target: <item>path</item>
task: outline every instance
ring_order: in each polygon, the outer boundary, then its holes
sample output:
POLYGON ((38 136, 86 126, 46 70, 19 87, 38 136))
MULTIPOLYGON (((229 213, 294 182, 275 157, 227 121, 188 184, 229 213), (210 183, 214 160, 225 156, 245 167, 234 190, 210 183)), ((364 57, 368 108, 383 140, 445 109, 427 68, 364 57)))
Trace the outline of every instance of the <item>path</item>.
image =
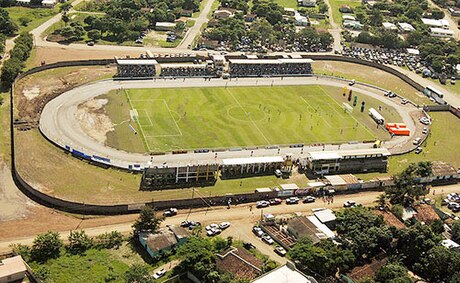
MULTIPOLYGON (((312 209, 325 207, 335 209, 340 209, 346 200, 353 200, 364 205, 369 206, 374 205, 376 198, 382 192, 363 192, 361 193, 346 195, 337 195, 332 204, 328 205, 319 200, 314 203, 293 205, 288 205, 284 204, 261 209, 252 208, 252 212, 249 206, 254 204, 249 204, 234 206, 230 209, 226 209, 226 207, 213 207, 208 210, 203 208, 192 210, 188 219, 201 222, 204 226, 213 223, 219 223, 225 221, 229 221, 232 225, 222 233, 223 237, 231 236, 235 239, 253 243, 261 251, 277 261, 283 262, 284 259, 276 255, 273 251, 273 247, 264 243, 259 239, 255 237, 251 231, 253 225, 259 220, 262 213, 279 214, 285 214, 300 213, 304 215, 311 215, 312 209)), ((132 222, 103 226, 85 229, 86 233, 91 237, 115 230, 127 235, 132 231, 132 222)), ((0 253, 10 250, 9 246, 15 243, 19 243, 28 245, 32 244, 35 235, 31 235, 25 234, 25 238, 15 239, 5 239, 0 242, 0 253)), ((178 215, 166 219, 161 226, 172 225, 178 225, 187 218, 189 210, 181 210, 178 215)), ((444 195, 454 192, 460 192, 460 184, 441 187, 436 187, 437 192, 443 190, 444 195)), ((69 230, 60 231, 61 238, 66 239, 74 227, 70 227, 69 230)), ((43 232, 46 232, 49 228, 43 224, 43 232)), ((27 227, 24 227, 24 233, 27 233, 27 227)))
POLYGON ((185 36, 181 42, 178 47, 180 49, 185 49, 190 48, 194 40, 199 34, 201 30, 202 25, 208 22, 208 16, 211 11, 212 6, 214 2, 219 0, 204 0, 202 1, 206 1, 206 3, 203 9, 200 13, 199 17, 195 19, 195 23, 187 32, 185 36))
MULTIPOLYGON (((127 168, 134 164, 140 164, 142 168, 148 166, 152 157, 137 153, 131 153, 115 149, 102 144, 91 138, 83 131, 75 117, 76 106, 90 99, 119 88, 170 88, 173 82, 175 87, 204 87, 204 80, 200 79, 172 80, 161 79, 144 81, 119 81, 107 80, 78 87, 62 94, 45 105, 40 118, 40 130, 50 139, 54 141, 62 147, 69 146, 86 154, 104 157, 111 159, 111 164, 123 168, 127 168)), ((269 78, 242 78, 230 80, 216 79, 206 82, 206 87, 242 86, 299 85, 324 85, 342 88, 345 82, 328 79, 311 77, 294 77, 292 78, 277 79, 269 78)), ((411 139, 415 133, 415 127, 421 125, 414 122, 408 112, 417 109, 409 104, 405 106, 401 105, 397 100, 392 100, 383 96, 383 92, 366 88, 357 84, 352 89, 358 92, 372 97, 394 108, 402 118, 404 123, 411 129, 411 137, 397 137, 385 143, 385 147, 397 149, 411 139)), ((264 149, 218 152, 217 162, 224 158, 234 158, 254 156, 269 156, 291 154, 294 159, 306 155, 307 151, 338 150, 338 145, 329 145, 325 148, 321 146, 298 148, 264 149)), ((152 165, 161 167, 165 162, 170 166, 182 164, 212 163, 216 161, 215 152, 207 153, 193 153, 173 155, 159 155, 154 157, 152 165)), ((339 148, 343 150, 349 149, 368 148, 374 146, 370 143, 359 143, 355 144, 344 144, 339 148)))
POLYGON ((334 41, 333 45, 335 45, 333 49, 338 51, 342 51, 341 38, 341 31, 342 33, 341 23, 336 23, 333 16, 332 6, 329 1, 330 0, 325 0, 326 5, 327 3, 328 9, 328 13, 329 21, 332 27, 332 28, 327 30, 332 34, 334 41))

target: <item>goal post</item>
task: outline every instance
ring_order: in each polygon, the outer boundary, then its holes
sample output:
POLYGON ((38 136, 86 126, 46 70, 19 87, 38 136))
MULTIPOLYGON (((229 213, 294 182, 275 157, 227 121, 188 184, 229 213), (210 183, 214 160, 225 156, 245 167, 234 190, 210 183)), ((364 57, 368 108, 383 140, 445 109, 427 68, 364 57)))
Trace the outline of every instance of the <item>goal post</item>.
POLYGON ((347 103, 345 102, 341 105, 343 105, 343 108, 345 112, 352 113, 353 111, 353 107, 347 103))
POLYGON ((139 117, 138 112, 136 109, 132 109, 134 110, 130 110, 130 115, 131 121, 138 122, 139 117))

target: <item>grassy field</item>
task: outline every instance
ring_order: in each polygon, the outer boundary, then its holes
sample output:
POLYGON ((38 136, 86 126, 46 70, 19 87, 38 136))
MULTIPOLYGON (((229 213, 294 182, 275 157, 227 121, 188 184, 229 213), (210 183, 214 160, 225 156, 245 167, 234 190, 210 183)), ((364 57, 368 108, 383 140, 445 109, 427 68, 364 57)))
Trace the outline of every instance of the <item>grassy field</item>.
POLYGON ((275 0, 274 2, 281 6, 285 8, 292 8, 297 9, 298 5, 296 0, 275 0))
POLYGON ((409 99, 415 103, 422 105, 425 104, 432 104, 432 102, 424 95, 397 77, 388 73, 374 68, 346 62, 323 61, 313 62, 312 66, 315 74, 320 74, 331 75, 348 79, 354 79, 361 82, 367 83, 387 89, 399 94, 409 99))
POLYGON ((342 24, 342 14, 339 10, 339 8, 343 5, 347 5, 351 7, 352 8, 354 8, 361 5, 361 1, 349 0, 329 0, 329 1, 332 11, 334 22, 338 24, 342 24))
MULTIPOLYGON (((104 97, 111 101, 106 109, 113 123, 117 125, 115 129, 108 137, 108 145, 126 150, 140 151, 141 147, 137 139, 141 135, 146 151, 156 152, 186 149, 276 145, 299 143, 326 143, 383 139, 389 138, 387 134, 374 129, 375 125, 371 118, 357 109, 350 114, 344 112, 342 103, 348 101, 342 95, 342 88, 315 86, 285 86, 283 87, 246 87, 224 88, 130 89, 125 91, 127 100, 123 101, 122 94, 113 93, 104 97), (140 135, 134 135, 127 123, 121 123, 130 119, 130 112, 133 108, 138 114, 137 128, 140 135)), ((395 121, 401 120, 393 109, 384 108, 390 117, 394 117, 395 121)), ((378 102, 366 98, 367 107, 377 106, 378 102)))
POLYGON ((8 11, 11 18, 18 25, 19 29, 18 33, 24 32, 28 32, 36 28, 59 12, 58 8, 51 9, 47 8, 39 8, 17 7, 8 7, 3 9, 8 11))

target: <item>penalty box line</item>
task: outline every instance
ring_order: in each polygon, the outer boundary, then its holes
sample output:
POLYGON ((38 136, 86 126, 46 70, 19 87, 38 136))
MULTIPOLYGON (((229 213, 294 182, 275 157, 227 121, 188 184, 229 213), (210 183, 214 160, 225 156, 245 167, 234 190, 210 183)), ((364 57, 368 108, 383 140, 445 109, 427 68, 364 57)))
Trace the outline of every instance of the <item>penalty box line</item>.
MULTIPOLYGON (((142 127, 140 124, 139 120, 139 116, 136 122, 139 127, 140 130, 143 138, 143 140, 147 147, 147 149, 150 153, 152 151, 146 137, 142 127)), ((124 91, 128 99, 128 101, 132 110, 135 110, 131 101, 131 99, 127 90, 125 88, 124 91)))

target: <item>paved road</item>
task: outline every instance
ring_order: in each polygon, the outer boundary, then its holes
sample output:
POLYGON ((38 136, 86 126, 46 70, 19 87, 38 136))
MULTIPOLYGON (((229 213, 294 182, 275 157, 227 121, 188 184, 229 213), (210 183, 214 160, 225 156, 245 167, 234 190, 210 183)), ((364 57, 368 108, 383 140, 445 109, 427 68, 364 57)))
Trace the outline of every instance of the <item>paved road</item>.
MULTIPOLYGON (((94 155, 109 158, 112 165, 124 168, 134 164, 141 164, 141 168, 147 167, 150 161, 155 166, 161 166, 165 163, 170 166, 204 163, 220 162, 222 158, 251 157, 252 150, 218 152, 217 157, 214 152, 204 153, 193 153, 173 155, 172 154, 155 156, 152 161, 151 157, 144 154, 127 152, 108 147, 89 137, 81 128, 76 118, 77 106, 86 101, 115 89, 144 88, 196 87, 201 87, 205 85, 209 87, 269 85, 325 85, 343 88, 344 81, 312 77, 308 78, 302 77, 300 78, 286 78, 282 79, 260 78, 234 79, 230 81, 221 79, 217 79, 206 82, 202 79, 170 80, 159 79, 155 81, 119 81, 107 80, 78 87, 62 94, 48 103, 43 109, 40 119, 40 129, 47 137, 63 147, 67 146, 83 152, 88 155, 94 155)), ((410 116, 409 112, 417 109, 409 104, 403 106, 398 101, 385 98, 382 92, 356 84, 354 89, 361 93, 372 97, 396 109, 402 118, 404 123, 410 128, 413 136, 419 123, 415 123, 410 116)), ((303 148, 259 149, 254 150, 253 156, 269 156, 291 154, 295 158, 305 156, 306 151, 337 150, 338 146, 329 145, 325 147, 321 146, 303 148)), ((385 147, 394 152, 399 152, 404 144, 408 142, 411 137, 398 137, 384 143, 385 147)), ((341 145, 340 149, 370 148, 372 144, 353 143, 341 145)))
POLYGON ((186 49, 190 46, 201 31, 201 27, 203 24, 208 22, 208 15, 211 11, 212 6, 214 2, 219 0, 203 0, 207 2, 206 3, 198 18, 196 18, 195 23, 187 32, 185 36, 182 41, 178 47, 180 49, 186 49))
POLYGON ((328 12, 329 21, 332 27, 332 28, 327 30, 330 32, 334 39, 334 47, 333 49, 338 51, 342 51, 341 38, 341 31, 342 33, 341 23, 337 23, 334 21, 332 7, 328 0, 324 1, 328 6, 329 7, 328 12))

